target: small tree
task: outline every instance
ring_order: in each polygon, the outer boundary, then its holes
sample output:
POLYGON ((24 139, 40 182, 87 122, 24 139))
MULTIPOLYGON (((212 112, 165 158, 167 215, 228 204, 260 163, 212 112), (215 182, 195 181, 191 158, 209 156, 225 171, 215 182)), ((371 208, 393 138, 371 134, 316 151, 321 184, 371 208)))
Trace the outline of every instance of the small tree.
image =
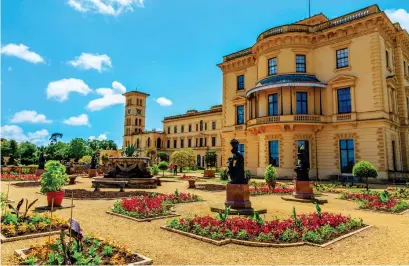
POLYGON ((163 177, 164 175, 164 171, 165 171, 167 170, 169 166, 167 162, 166 161, 162 161, 158 164, 158 168, 163 171, 163 177))
POLYGON ((167 153, 165 152, 158 152, 157 157, 161 160, 159 161, 164 161, 168 162, 169 161, 169 157, 167 153))
POLYGON ((192 149, 182 149, 172 153, 171 157, 171 161, 181 169, 183 169, 187 167, 191 167, 195 165, 195 157, 192 149))
POLYGON ((47 171, 43 173, 40 179, 40 183, 41 187, 40 191, 43 193, 50 192, 54 192, 61 191, 64 185, 67 185, 69 181, 68 175, 66 174, 66 170, 64 166, 60 163, 56 161, 51 160, 46 163, 45 167, 46 167, 47 171))
POLYGON ((369 189, 368 178, 376 178, 378 175, 376 168, 369 162, 367 161, 361 161, 357 163, 356 163, 353 168, 353 175, 360 178, 365 178, 366 180, 366 190, 368 191, 369 189))
POLYGON ((276 181, 276 177, 277 171, 275 167, 274 166, 270 164, 271 165, 268 165, 265 171, 264 176, 266 182, 274 182, 276 181))
POLYGON ((217 162, 217 156, 216 151, 208 150, 210 151, 207 151, 204 157, 206 164, 207 167, 215 167, 217 162))
POLYGON ((157 164, 153 164, 150 170, 151 170, 151 174, 154 175, 160 174, 159 173, 159 169, 157 164))

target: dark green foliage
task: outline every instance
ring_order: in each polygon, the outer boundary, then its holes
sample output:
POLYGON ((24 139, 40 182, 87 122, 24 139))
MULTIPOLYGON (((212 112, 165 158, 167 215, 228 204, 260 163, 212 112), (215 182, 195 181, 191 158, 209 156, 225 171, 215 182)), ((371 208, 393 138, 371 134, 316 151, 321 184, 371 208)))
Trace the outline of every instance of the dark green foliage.
POLYGON ((207 151, 204 157, 205 162, 207 167, 216 167, 217 163, 217 156, 216 151, 208 150, 210 151, 207 151))
POLYGON ((169 161, 169 157, 167 153, 165 152, 158 152, 157 156, 160 160, 161 162, 163 161, 167 162, 169 161))
POLYGON ((369 190, 368 179, 369 178, 376 178, 378 175, 376 168, 370 163, 366 161, 361 161, 357 163, 356 163, 353 168, 353 175, 357 177, 364 178, 366 179, 366 183, 367 185, 366 189, 369 190))

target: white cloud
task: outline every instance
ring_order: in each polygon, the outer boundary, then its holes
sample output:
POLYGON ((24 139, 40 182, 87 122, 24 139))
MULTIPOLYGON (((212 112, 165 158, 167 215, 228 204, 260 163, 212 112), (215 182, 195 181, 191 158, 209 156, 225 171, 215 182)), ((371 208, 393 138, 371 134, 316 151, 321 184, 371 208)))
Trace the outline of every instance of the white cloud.
POLYGON ((70 64, 74 67, 87 70, 90 69, 95 69, 99 71, 100 72, 107 69, 112 67, 112 64, 111 59, 108 55, 104 54, 102 55, 87 53, 82 53, 81 55, 77 57, 73 60, 68 62, 70 64))
POLYGON ((80 79, 68 78, 70 79, 63 79, 56 81, 50 82, 47 87, 46 89, 47 97, 48 99, 53 98, 61 102, 67 100, 68 98, 69 93, 74 92, 76 92, 82 95, 86 95, 92 91, 84 81, 80 79))
POLYGON ((115 80, 112 84, 113 89, 107 88, 100 88, 96 90, 97 94, 101 95, 103 97, 90 101, 88 104, 86 108, 91 111, 98 111, 108 107, 111 106, 119 104, 124 104, 125 102, 125 98, 126 97, 122 96, 122 93, 126 92, 126 88, 120 83, 116 81, 115 80))
POLYGON ((91 136, 87 139, 92 140, 96 140, 94 139, 103 140, 107 140, 107 137, 105 133, 101 134, 96 138, 95 136, 91 136))
POLYGON ((100 140, 107 140, 107 138, 106 134, 100 134, 97 139, 100 140))
POLYGON ((24 110, 14 114, 11 120, 12 123, 49 123, 53 122, 51 120, 47 120, 45 115, 43 114, 38 114, 36 111, 24 110))
POLYGON ((133 12, 135 7, 144 7, 144 0, 68 0, 67 4, 77 11, 84 13, 87 12, 99 13, 105 15, 117 16, 124 12, 133 12))
POLYGON ((159 105, 164 106, 170 106, 174 103, 172 101, 164 97, 159 97, 161 98, 157 98, 156 101, 159 105))
POLYGON ((38 54, 34 52, 30 51, 28 46, 21 44, 15 44, 11 43, 1 47, 1 53, 6 55, 13 56, 17 57, 24 60, 35 64, 44 62, 44 59, 38 54))
POLYGON ((14 125, 5 125, 1 127, 0 132, 1 137, 10 140, 12 139, 17 141, 20 142, 28 141, 34 143, 38 145, 41 144, 45 144, 48 140, 49 132, 45 129, 33 132, 28 132, 26 135, 23 130, 23 129, 18 126, 14 125))
POLYGON ((88 115, 84 114, 82 114, 80 115, 75 117, 75 116, 69 118, 63 121, 63 123, 69 125, 74 126, 78 126, 89 125, 88 115))
POLYGON ((401 27, 409 31, 409 13, 405 9, 399 8, 401 9, 391 9, 385 10, 385 14, 386 13, 393 23, 398 22, 400 23, 401 27))
POLYGON ((8 71, 12 71, 14 69, 12 67, 8 67, 8 71))

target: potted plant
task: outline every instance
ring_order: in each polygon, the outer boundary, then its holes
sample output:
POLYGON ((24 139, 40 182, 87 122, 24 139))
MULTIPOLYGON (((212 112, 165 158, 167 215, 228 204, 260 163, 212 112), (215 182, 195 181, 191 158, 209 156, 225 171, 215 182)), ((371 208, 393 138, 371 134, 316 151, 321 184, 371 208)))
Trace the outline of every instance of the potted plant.
POLYGON ((48 206, 51 206, 54 200, 54 206, 61 206, 62 201, 64 196, 63 186, 67 185, 69 179, 64 166, 60 163, 56 161, 50 161, 46 163, 46 172, 43 173, 40 179, 40 183, 41 187, 40 191, 47 194, 48 206))
POLYGON ((352 173, 354 174, 352 175, 361 178, 365 178, 366 180, 366 190, 368 191, 369 189, 368 178, 376 178, 378 175, 376 168, 370 163, 367 161, 360 161, 354 165, 352 173))
POLYGON ((70 185, 74 185, 76 182, 77 175, 69 175, 69 183, 70 185))
POLYGON ((264 176, 265 180, 269 187, 273 188, 274 190, 276 183, 276 174, 277 172, 275 167, 270 164, 271 165, 268 165, 264 174, 264 176))

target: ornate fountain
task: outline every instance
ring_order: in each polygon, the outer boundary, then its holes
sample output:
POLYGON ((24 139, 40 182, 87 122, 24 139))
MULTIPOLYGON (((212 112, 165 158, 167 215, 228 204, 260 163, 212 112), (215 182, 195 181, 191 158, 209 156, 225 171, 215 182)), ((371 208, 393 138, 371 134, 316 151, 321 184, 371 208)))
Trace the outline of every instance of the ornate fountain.
POLYGON ((109 157, 109 163, 112 167, 112 170, 104 175, 104 178, 153 178, 148 168, 150 165, 150 157, 127 157, 121 156, 119 157, 109 157))

